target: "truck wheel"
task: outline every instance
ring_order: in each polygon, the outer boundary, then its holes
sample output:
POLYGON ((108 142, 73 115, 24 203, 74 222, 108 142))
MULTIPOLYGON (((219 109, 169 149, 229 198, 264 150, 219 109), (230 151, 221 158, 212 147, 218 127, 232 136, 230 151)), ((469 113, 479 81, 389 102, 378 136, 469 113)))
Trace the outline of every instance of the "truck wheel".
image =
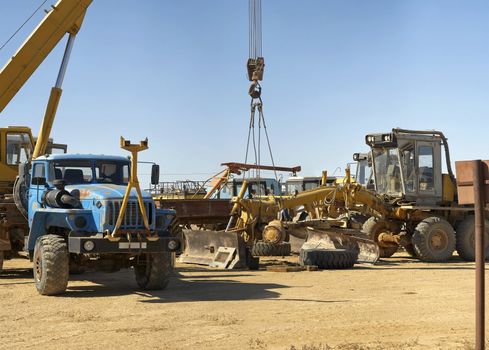
MULTIPOLYGON (((466 217, 463 221, 458 224, 456 228, 456 249, 459 255, 463 260, 468 261, 475 261, 475 217, 472 215, 466 217)), ((486 260, 489 260, 489 220, 485 219, 485 250, 486 260)))
POLYGON ((430 262, 441 262, 448 261, 452 255, 455 249, 456 239, 455 233, 450 223, 439 217, 430 217, 421 221, 416 227, 412 239, 415 253, 420 260, 430 262))
MULTIPOLYGON (((399 232, 399 228, 397 224, 387 221, 378 219, 374 217, 370 217, 362 226, 362 232, 364 233, 375 242, 378 244, 378 236, 384 231, 399 232)), ((383 247, 379 246, 379 258, 387 258, 392 256, 398 250, 398 246, 387 247, 383 247)))
POLYGON ((38 238, 35 244, 33 261, 34 265, 34 279, 38 292, 43 295, 54 295, 62 293, 66 290, 68 282, 69 272, 69 258, 67 245, 63 237, 55 235, 45 235, 38 238))
POLYGON ((251 251, 252 256, 286 256, 290 255, 291 249, 290 243, 286 242, 275 244, 264 242, 258 241, 252 246, 251 251))
POLYGON ((347 250, 339 249, 335 250, 321 249, 301 249, 299 259, 300 265, 316 265, 320 269, 345 269, 353 267, 357 258, 357 254, 353 252, 347 250))
POLYGON ((145 261, 140 261, 134 268, 137 285, 145 290, 156 290, 163 289, 169 284, 169 277, 172 271, 172 264, 173 254, 169 252, 165 252, 163 253, 155 253, 145 254, 145 261))

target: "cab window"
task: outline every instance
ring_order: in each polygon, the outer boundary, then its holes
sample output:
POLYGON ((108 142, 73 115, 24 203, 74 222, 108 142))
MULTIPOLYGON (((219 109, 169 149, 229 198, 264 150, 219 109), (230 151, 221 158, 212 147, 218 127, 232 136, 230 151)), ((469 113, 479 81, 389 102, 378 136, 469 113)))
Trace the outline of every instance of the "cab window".
POLYGON ((46 178, 45 171, 45 165, 41 163, 35 163, 32 170, 32 179, 37 178, 46 178))
POLYGON ((17 165, 25 162, 29 160, 31 156, 32 147, 29 133, 7 133, 6 140, 6 160, 7 164, 12 165, 17 165))
POLYGON ((433 173, 434 175, 433 168, 434 168, 433 161, 433 148, 429 146, 419 146, 419 156, 418 160, 419 168, 419 191, 434 191, 434 178, 433 173))

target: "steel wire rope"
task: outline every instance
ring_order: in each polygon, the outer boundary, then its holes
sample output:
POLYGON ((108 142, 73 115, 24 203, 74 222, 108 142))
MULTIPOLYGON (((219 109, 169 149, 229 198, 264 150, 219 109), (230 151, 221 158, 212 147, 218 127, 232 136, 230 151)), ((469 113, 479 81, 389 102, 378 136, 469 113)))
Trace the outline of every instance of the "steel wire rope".
POLYGON ((32 18, 44 5, 48 0, 44 0, 36 9, 23 23, 7 40, 8 41, 4 42, 0 48, 1 51, 18 33, 32 18))

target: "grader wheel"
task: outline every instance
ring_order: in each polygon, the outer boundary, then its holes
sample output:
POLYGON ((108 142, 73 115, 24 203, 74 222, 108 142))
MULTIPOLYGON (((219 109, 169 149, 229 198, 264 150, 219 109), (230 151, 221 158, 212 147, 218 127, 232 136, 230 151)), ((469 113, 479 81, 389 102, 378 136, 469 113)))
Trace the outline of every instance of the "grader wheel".
POLYGON ((455 250, 456 238, 453 228, 449 222, 439 217, 430 217, 421 221, 416 227, 412 239, 412 243, 417 257, 421 260, 429 262, 444 262, 449 260, 455 250))
MULTIPOLYGON (((459 255, 463 260, 468 261, 475 261, 475 217, 471 214, 458 224, 456 228, 456 249, 459 255)), ((485 221, 485 252, 486 260, 489 260, 489 221, 487 218, 485 221)))
POLYGON ((287 242, 283 242, 275 244, 266 242, 259 241, 254 244, 251 248, 251 256, 289 256, 291 252, 291 245, 287 242))
MULTIPOLYGON (((399 227, 396 223, 378 219, 374 217, 371 217, 363 224, 362 231, 363 232, 374 241, 378 244, 378 238, 381 233, 386 232, 394 232, 396 233, 400 231, 399 227)), ((398 250, 398 246, 384 247, 379 245, 380 258, 386 258, 390 257, 398 250)))

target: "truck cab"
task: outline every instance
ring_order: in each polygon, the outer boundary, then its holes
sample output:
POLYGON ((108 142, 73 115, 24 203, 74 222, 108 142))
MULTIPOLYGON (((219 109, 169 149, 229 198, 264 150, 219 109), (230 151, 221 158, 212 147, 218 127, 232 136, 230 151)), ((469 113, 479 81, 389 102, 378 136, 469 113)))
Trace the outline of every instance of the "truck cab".
POLYGON ((293 195, 304 191, 313 189, 319 187, 321 184, 321 177, 312 177, 292 176, 287 179, 285 183, 285 194, 293 195))
MULTIPOLYGON (((282 194, 282 186, 280 182, 273 178, 247 178, 246 180, 248 183, 246 191, 245 198, 250 198, 258 196, 266 196, 270 195, 281 196, 282 194)), ((243 178, 234 178, 223 185, 220 191, 216 194, 216 198, 223 199, 230 199, 238 195, 243 185, 243 178)))
POLYGON ((60 271, 68 273, 68 269, 75 270, 94 269, 108 271, 115 271, 125 267, 134 267, 138 284, 145 289, 160 289, 166 285, 168 270, 172 264, 172 253, 180 249, 179 239, 171 236, 170 224, 175 215, 175 211, 168 209, 157 209, 149 193, 142 192, 142 200, 148 220, 149 230, 145 225, 135 189, 131 191, 117 237, 114 233, 131 172, 131 161, 127 158, 118 156, 53 154, 39 157, 32 161, 29 173, 27 191, 29 234, 26 247, 34 264, 34 271, 36 286, 41 294, 58 294, 66 289, 67 277, 61 284, 44 279, 42 274, 46 274, 45 259, 42 254, 47 246, 64 246, 66 253, 61 252, 60 256, 66 256, 66 261, 60 258, 60 271))

